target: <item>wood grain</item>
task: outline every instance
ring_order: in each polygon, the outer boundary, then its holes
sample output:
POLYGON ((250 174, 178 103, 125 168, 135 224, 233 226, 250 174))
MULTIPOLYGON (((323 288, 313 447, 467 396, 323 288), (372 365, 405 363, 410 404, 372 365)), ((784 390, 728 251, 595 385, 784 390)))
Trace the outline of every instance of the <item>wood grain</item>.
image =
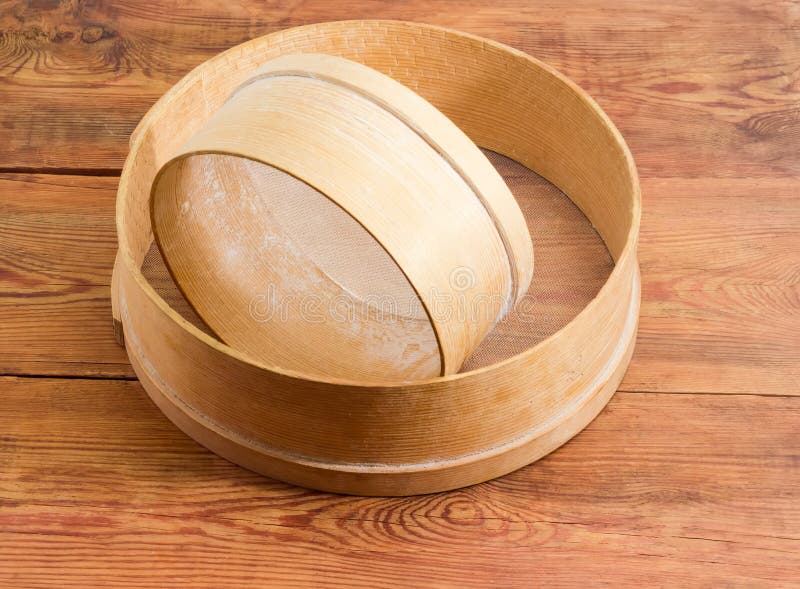
POLYGON ((640 253, 643 277, 643 307, 636 355, 621 388, 631 390, 749 393, 755 381, 762 393, 800 395, 800 301, 800 179, 755 179, 741 180, 675 179, 643 182, 644 215, 640 253))
POLYGON ((109 260, 113 261, 117 245, 114 224, 114 212, 117 178, 95 178, 83 176, 28 175, 24 174, 9 175, 1 174, 0 179, 0 286, 3 290, 24 287, 33 288, 58 285, 108 286, 111 275, 109 260))
MULTIPOLYGON (((630 391, 750 393, 755 380, 762 394, 800 395, 800 338, 795 337, 799 328, 800 250, 800 181, 792 178, 778 179, 643 179, 642 263, 643 301, 637 350, 622 387, 630 391)), ((0 175, 0 283, 6 292, 0 302, 0 372, 6 374, 38 374, 134 376, 123 351, 117 349, 108 328, 108 287, 115 248, 113 218, 115 178, 41 175, 0 175), (43 304, 56 304, 61 310, 44 323, 39 314, 43 304), (65 303, 76 296, 85 302, 78 306, 65 303), (87 226, 97 233, 92 238, 84 237, 87 226)), ((546 233, 536 239, 550 240, 546 233)), ((543 240, 536 247, 549 247, 543 240)))
POLYGON ((113 377, 133 377, 125 352, 115 344, 109 321, 111 268, 116 250, 116 235, 114 225, 114 204, 117 179, 79 176, 22 175, 0 175, 0 327, 0 374, 35 374, 113 377))
POLYGON ((249 586, 269 583, 279 586, 570 586, 797 586, 798 519, 797 395, 800 390, 798 321, 799 97, 800 13, 795 2, 565 1, 376 1, 339 4, 319 0, 284 3, 147 1, 56 2, 1 2, 0 8, 0 170, 65 173, 0 175, 0 373, 118 378, 133 374, 107 328, 107 286, 114 252, 113 203, 118 171, 127 152, 128 136, 145 110, 190 68, 226 48, 263 33, 306 22, 344 18, 402 18, 447 25, 509 43, 560 69, 587 89, 619 126, 634 153, 642 179, 644 203, 640 255, 644 279, 639 343, 622 389, 686 394, 620 393, 589 428, 553 456, 498 481, 444 495, 398 500, 368 500, 311 493, 267 480, 217 459, 176 431, 146 399, 138 383, 30 378, 0 380, 0 580, 8 586, 249 586))
POLYGON ((189 69, 222 50, 250 38, 297 24, 351 18, 398 18, 450 26, 508 43, 546 61, 580 83, 607 111, 626 137, 643 176, 740 177, 794 176, 800 172, 795 146, 800 129, 797 61, 800 56, 800 18, 794 2, 756 3, 745 0, 718 3, 704 2, 700 11, 688 0, 660 3, 588 1, 572 7, 555 0, 533 4, 520 0, 507 0, 489 5, 474 1, 381 1, 340 4, 319 0, 281 4, 245 0, 232 5, 203 0, 190 3, 125 0, 85 3, 74 0, 62 2, 7 2, 0 6, 0 80, 0 99, 5 106, 0 123, 9 140, 0 144, 0 160, 5 169, 118 171, 127 151, 127 137, 148 107, 189 69))
POLYGON ((0 382, 0 465, 0 564, 0 581, 15 586, 160 586, 166 583, 202 587, 275 583, 281 586, 408 586, 463 587, 555 585, 600 584, 788 586, 795 582, 800 560, 800 472, 797 467, 800 398, 645 394, 620 394, 590 427, 550 457, 499 480, 450 493, 402 499, 370 499, 309 492, 260 477, 212 455, 180 433, 152 406, 137 382, 3 378, 0 382))

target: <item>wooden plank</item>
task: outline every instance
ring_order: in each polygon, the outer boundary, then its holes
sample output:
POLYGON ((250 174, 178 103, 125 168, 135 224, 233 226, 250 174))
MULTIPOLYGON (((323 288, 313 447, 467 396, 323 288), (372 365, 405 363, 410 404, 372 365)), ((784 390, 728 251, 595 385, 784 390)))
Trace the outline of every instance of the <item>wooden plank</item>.
POLYGON ((19 288, 3 293, 0 302, 0 374, 46 375, 116 377, 134 377, 123 348, 116 343, 113 335, 109 286, 79 285, 47 285, 34 288, 19 288))
POLYGON ((0 177, 0 347, 0 374, 29 374, 134 377, 123 349, 115 344, 111 327, 110 286, 111 270, 116 250, 114 219, 116 178, 94 178, 78 176, 42 176, 15 175, 0 177))
POLYGON ((5 136, 0 148, 3 169, 111 171, 119 169, 127 151, 127 138, 142 114, 168 87, 195 65, 224 49, 258 35, 309 22, 353 18, 398 18, 451 26, 506 42, 538 57, 567 73, 594 95, 620 127, 631 146, 643 176, 725 177, 792 176, 800 174, 800 164, 794 140, 800 127, 796 62, 800 59, 800 27, 793 3, 705 2, 646 3, 589 1, 573 7, 557 1, 531 4, 522 0, 506 0, 487 5, 453 0, 393 2, 386 0, 345 4, 316 0, 288 5, 247 0, 233 5, 204 0, 189 3, 116 0, 102 3, 57 2, 5 3, 0 9, 0 100, 6 107, 0 117, 5 136))
POLYGON ((637 349, 621 388, 625 390, 748 393, 756 386, 764 394, 800 395, 800 245, 800 184, 797 180, 769 179, 734 180, 724 179, 663 179, 643 181, 643 220, 639 254, 643 281, 643 298, 637 349))
MULTIPOLYGON (((800 395, 800 282, 800 185, 796 179, 659 179, 643 181, 644 215, 640 252, 643 282, 643 303, 636 354, 623 383, 623 390, 749 393, 756 384, 761 394, 800 395)), ((122 377, 134 376, 123 351, 116 346, 111 335, 108 287, 115 248, 113 218, 115 179, 43 175, 8 175, 0 177, 0 285, 4 291, 0 304, 0 373, 122 377)))
POLYGON ((111 268, 117 248, 115 225, 115 203, 118 178, 18 174, 14 175, 0 175, 0 288, 9 289, 23 287, 34 288, 56 285, 110 285, 111 268))
POLYGON ((2 378, 0 386, 0 580, 15 586, 161 586, 165 583, 198 586, 249 586, 271 582, 289 586, 396 586, 527 587, 541 583, 556 586, 603 582, 627 585, 652 584, 706 586, 786 586, 796 581, 800 563, 800 399, 788 397, 638 394, 618 393, 598 419, 566 446, 541 461, 498 480, 451 493, 405 498, 358 498, 311 492, 263 478, 214 456, 184 436, 159 413, 136 382, 2 378))
MULTIPOLYGON (((337 586, 528 587, 540 585, 796 586, 800 567, 800 453, 798 449, 800 373, 800 251, 800 159, 797 154, 800 40, 800 14, 793 2, 584 2, 501 0, 490 5, 471 0, 337 3, 309 0, 300 3, 108 1, 94 3, 43 1, 0 5, 0 169, 115 175, 126 155, 128 135, 149 105, 191 67, 227 47, 267 32, 306 22, 344 18, 406 18, 451 26, 511 43, 561 69, 590 91, 620 127, 633 150, 644 181, 645 216, 642 237, 643 304, 639 345, 622 389, 686 394, 618 393, 595 423, 552 456, 499 480, 448 494, 402 499, 351 498, 309 492, 259 477, 217 458, 178 432, 151 404, 137 382, 0 378, 0 584, 12 586, 337 586)), ((0 373, 131 378, 124 351, 114 345, 109 324, 108 283, 114 250, 113 205, 116 178, 12 174, 0 178, 0 373)))

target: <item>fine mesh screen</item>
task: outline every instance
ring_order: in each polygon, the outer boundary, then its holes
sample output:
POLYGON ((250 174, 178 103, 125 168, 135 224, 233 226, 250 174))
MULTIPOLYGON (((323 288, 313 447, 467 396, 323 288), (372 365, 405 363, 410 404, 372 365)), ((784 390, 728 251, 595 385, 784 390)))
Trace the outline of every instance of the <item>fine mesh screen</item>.
MULTIPOLYGON (((594 297, 605 282, 613 267, 613 261, 603 242, 581 211, 558 189, 535 173, 510 159, 489 151, 484 152, 505 180, 517 200, 527 220, 534 244, 535 268, 533 280, 528 293, 517 307, 488 335, 462 368, 462 372, 482 367, 522 352, 556 332, 578 314, 594 297)), ((155 242, 143 260, 142 271, 145 277, 170 306, 192 323, 210 335, 209 331, 181 294, 169 275, 155 242)))

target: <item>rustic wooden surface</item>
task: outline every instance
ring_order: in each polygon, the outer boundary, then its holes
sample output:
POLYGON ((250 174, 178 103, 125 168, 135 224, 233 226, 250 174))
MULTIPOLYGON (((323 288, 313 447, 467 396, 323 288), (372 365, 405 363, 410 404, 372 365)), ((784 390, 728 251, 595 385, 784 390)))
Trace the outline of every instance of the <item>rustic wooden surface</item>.
POLYGON ((796 2, 543 2, 288 2, 78 2, 41 0, 0 3, 0 488, 0 585, 13 587, 74 586, 397 586, 519 587, 594 584, 788 587, 800 583, 800 53, 800 5, 796 2), (644 211, 640 253, 644 298, 637 351, 620 391, 589 429, 542 461, 496 481, 451 493, 405 499, 360 499, 306 491, 259 477, 217 458, 178 432, 148 401, 110 330, 109 280, 114 251, 114 192, 129 133, 152 102, 192 66, 233 44, 280 28, 320 20, 370 17, 411 19, 445 25, 491 37, 532 53, 569 75, 596 97, 627 138, 642 175, 644 211))

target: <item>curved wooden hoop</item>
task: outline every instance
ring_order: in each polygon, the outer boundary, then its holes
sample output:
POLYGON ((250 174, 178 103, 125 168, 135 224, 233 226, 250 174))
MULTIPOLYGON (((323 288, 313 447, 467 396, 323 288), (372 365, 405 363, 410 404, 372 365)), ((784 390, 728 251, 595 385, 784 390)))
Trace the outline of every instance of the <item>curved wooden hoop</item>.
MULTIPOLYGON (((313 326, 318 337, 292 330, 277 334, 272 323, 254 322, 248 314, 249 288, 230 288, 230 282, 211 273, 198 281, 210 258, 226 269, 242 260, 226 261, 222 252, 196 256, 206 238, 195 224, 181 222, 181 206, 208 197, 194 190, 187 195, 176 190, 181 162, 198 154, 231 155, 272 166, 293 175, 325 195, 363 226, 394 260, 423 302, 441 350, 441 374, 453 374, 521 295, 520 280, 531 280, 533 262, 532 245, 524 217, 502 178, 470 139, 431 105, 393 79, 358 63, 330 55, 290 55, 265 64, 252 80, 239 87, 209 121, 158 172, 151 191, 152 223, 167 265, 189 301, 223 341, 267 365, 303 370, 308 375, 356 377, 372 357, 368 348, 344 345, 340 320, 313 326), (218 309, 221 300, 230 303, 229 314, 238 314, 234 326, 218 309), (467 283, 453 283, 452 276, 459 271, 469 275, 467 283), (282 346, 292 346, 293 354, 283 354, 282 346)), ((387 372, 384 382, 408 382, 399 357, 397 374, 387 372)), ((263 268, 244 269, 235 276, 255 277, 263 268)), ((257 276, 255 288, 263 287, 265 276, 257 276)), ((390 344, 402 356, 402 345, 390 344)), ((268 266, 277 262, 268 258, 263 263, 268 266)), ((222 216, 232 207, 223 207, 222 216)))
POLYGON ((641 197, 635 167, 621 135, 591 98, 559 73, 524 53, 485 39, 432 26, 388 21, 354 21, 316 24, 280 32, 238 46, 199 66, 164 96, 143 119, 132 138, 131 151, 120 182, 117 217, 120 246, 114 274, 114 313, 123 326, 131 360, 149 395, 180 428, 221 455, 262 473, 305 486, 337 492, 377 495, 400 495, 440 491, 483 481, 521 467, 562 444, 592 420, 610 398, 624 374, 633 350, 640 298, 637 252, 641 197), (565 328, 525 352, 480 370, 403 385, 381 386, 334 380, 309 380, 294 372, 270 370, 200 332, 169 308, 142 276, 139 268, 152 239, 147 201, 150 186, 157 170, 247 76, 272 57, 295 52, 330 53, 358 61, 384 72, 416 91, 461 127, 475 143, 517 160, 556 184, 581 208, 600 233, 617 264, 596 298, 565 328), (162 124, 181 114, 188 122, 182 129, 163 129, 162 124))

